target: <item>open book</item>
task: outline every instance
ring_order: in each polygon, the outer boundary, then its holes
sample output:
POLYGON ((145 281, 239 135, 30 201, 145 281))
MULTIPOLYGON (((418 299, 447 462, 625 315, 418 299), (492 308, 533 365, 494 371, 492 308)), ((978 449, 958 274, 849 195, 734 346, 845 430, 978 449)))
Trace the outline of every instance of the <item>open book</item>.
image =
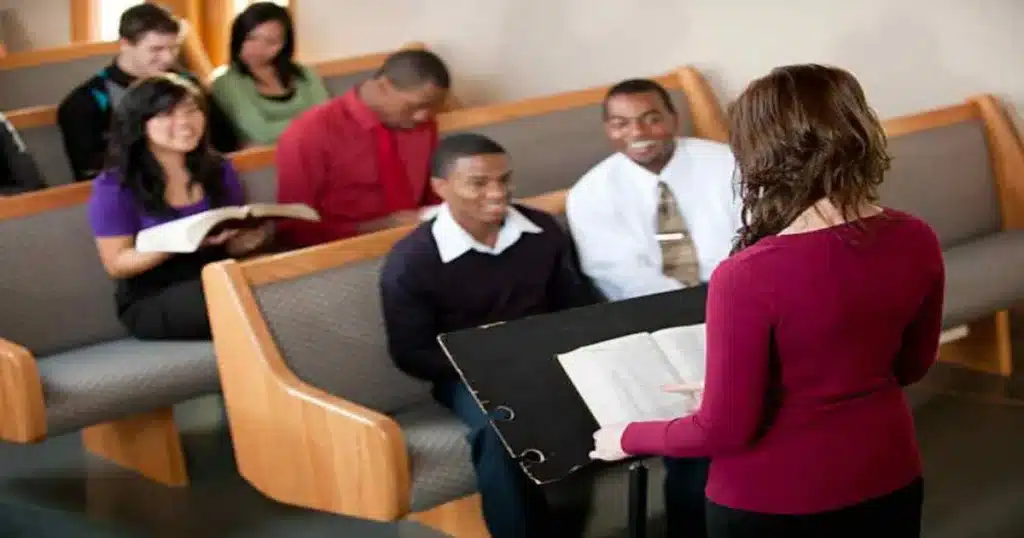
POLYGON ((690 395, 670 393, 661 390, 662 385, 703 383, 705 374, 705 324, 667 328, 653 333, 636 333, 581 347, 557 357, 560 364, 594 417, 601 427, 635 421, 671 419, 693 413, 699 405, 698 399, 690 395))
POLYGON ((243 206, 230 206, 213 209, 142 230, 136 237, 135 249, 141 252, 187 253, 196 251, 207 236, 213 236, 227 229, 246 228, 258 226, 268 219, 279 218, 291 218, 312 221, 320 221, 320 216, 315 210, 304 204, 251 204, 243 206))

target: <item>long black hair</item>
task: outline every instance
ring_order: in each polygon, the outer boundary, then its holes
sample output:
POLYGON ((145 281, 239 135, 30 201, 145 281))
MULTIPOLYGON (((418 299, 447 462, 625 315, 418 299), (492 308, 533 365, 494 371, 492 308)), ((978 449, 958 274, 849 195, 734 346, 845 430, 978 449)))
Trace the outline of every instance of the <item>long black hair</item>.
POLYGON ((251 72, 241 58, 241 52, 244 44, 250 32, 258 26, 268 22, 276 21, 282 24, 284 36, 282 47, 271 63, 279 81, 284 88, 289 88, 293 80, 304 76, 302 71, 294 61, 294 27, 292 19, 287 9, 273 2, 257 2, 252 4, 235 18, 232 24, 230 48, 230 60, 233 67, 248 76, 252 76, 251 72))
MULTIPOLYGON (((194 101, 206 115, 207 111, 206 102, 200 90, 186 79, 173 73, 166 73, 140 79, 130 86, 114 110, 111 125, 107 159, 107 166, 116 171, 123 187, 129 190, 140 203, 144 211, 150 214, 173 216, 178 212, 165 201, 166 173, 150 149, 146 126, 151 119, 161 114, 170 112, 180 103, 189 99, 194 101)), ((213 208, 225 205, 227 193, 223 183, 223 158, 209 146, 209 124, 207 116, 207 125, 196 147, 185 156, 186 166, 190 174, 190 185, 201 185, 213 208)))

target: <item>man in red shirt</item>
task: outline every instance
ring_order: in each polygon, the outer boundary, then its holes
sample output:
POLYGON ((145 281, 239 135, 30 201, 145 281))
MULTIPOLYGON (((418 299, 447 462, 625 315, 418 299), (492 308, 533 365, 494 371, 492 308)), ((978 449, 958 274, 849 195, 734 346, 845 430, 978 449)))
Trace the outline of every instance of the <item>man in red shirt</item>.
POLYGON ((429 182, 429 162, 437 141, 437 126, 434 118, 446 99, 450 85, 450 74, 440 58, 426 50, 406 50, 391 55, 373 77, 339 97, 312 108, 294 120, 279 139, 276 152, 279 203, 305 203, 320 212, 321 222, 293 220, 280 222, 277 235, 284 245, 291 247, 309 246, 419 221, 422 208, 440 203, 429 182))

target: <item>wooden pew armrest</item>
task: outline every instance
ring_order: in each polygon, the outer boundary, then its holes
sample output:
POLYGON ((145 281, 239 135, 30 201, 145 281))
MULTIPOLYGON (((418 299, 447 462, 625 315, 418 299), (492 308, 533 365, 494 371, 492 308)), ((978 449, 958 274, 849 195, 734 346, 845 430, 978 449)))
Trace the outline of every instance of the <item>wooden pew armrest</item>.
POLYGON ((11 442, 28 443, 37 441, 45 437, 47 433, 45 402, 37 365, 33 354, 26 348, 8 340, 0 338, 0 439, 11 442))
POLYGON ((410 494, 409 460, 402 433, 396 422, 386 415, 324 392, 298 379, 287 367, 258 308, 251 290, 236 261, 227 261, 205 267, 203 276, 217 359, 237 463, 241 474, 255 487, 268 496, 284 503, 363 518, 387 521, 403 518, 409 510, 410 494))

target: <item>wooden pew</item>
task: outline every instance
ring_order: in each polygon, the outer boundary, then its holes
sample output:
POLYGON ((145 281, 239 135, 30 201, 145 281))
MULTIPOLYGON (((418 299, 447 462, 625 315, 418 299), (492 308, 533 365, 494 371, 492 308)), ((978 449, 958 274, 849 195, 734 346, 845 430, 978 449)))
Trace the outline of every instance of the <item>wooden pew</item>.
POLYGON ((0 110, 7 111, 43 105, 53 105, 60 102, 73 88, 105 67, 118 52, 118 42, 95 42, 97 43, 75 44, 60 47, 15 53, 10 54, 0 60, 0 110))
POLYGON ((977 95, 960 104, 891 119, 883 122, 893 160, 892 167, 881 187, 881 201, 884 205, 907 211, 924 219, 935 229, 942 243, 947 275, 943 328, 949 330, 967 325, 968 336, 943 344, 939 359, 981 371, 1007 376, 1012 373, 1011 339, 1008 308, 1024 297, 1024 277, 1019 268, 1024 266, 1024 152, 998 100, 992 95, 977 95))
MULTIPOLYGON (((240 263, 231 261, 208 266, 203 274, 217 358, 239 471, 255 488, 280 502, 358 517, 381 520, 413 519, 458 537, 486 537, 461 426, 455 418, 429 405, 408 407, 425 399, 423 387, 393 369, 387 359, 375 277, 382 257, 412 227, 406 227, 240 263), (448 484, 442 488, 424 474, 448 484), (435 438, 429 442, 424 424, 435 438)), ((443 132, 474 131, 492 135, 509 150, 525 203, 557 215, 564 214, 566 187, 609 152, 600 123, 600 108, 607 86, 510 103, 462 110, 443 115, 439 120, 443 132), (534 192, 554 186, 545 195, 534 192)), ((721 139, 724 130, 717 104, 697 71, 685 68, 657 78, 673 93, 688 133, 721 139)), ((625 475, 605 477, 614 487, 598 488, 621 496, 625 475)), ((252 160, 273 158, 271 149, 248 156, 252 160)), ((609 512, 606 506, 594 514, 599 518, 609 512)))
MULTIPOLYGON (((168 486, 183 486, 189 482, 180 441, 171 410, 173 404, 220 389, 211 344, 200 342, 139 342, 129 337, 114 313, 113 285, 100 263, 86 215, 86 205, 91 192, 92 182, 83 182, 0 199, 0 249, 8 255, 0 256, 0 301, 6 313, 0 317, 0 441, 31 444, 64 433, 81 431, 86 450, 168 486)), ((260 201, 261 186, 246 184, 247 178, 257 182, 264 176, 248 174, 262 162, 242 156, 233 160, 253 198, 260 201)))

